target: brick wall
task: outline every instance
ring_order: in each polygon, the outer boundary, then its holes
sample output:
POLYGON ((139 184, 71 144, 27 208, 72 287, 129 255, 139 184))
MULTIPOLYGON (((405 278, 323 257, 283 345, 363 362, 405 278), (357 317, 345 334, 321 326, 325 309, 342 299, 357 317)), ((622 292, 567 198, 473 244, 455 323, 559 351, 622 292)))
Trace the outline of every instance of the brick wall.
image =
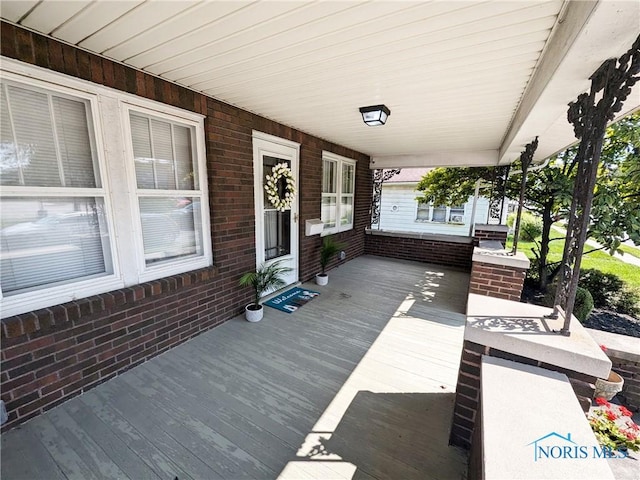
POLYGON ((5 56, 205 115, 205 129, 214 267, 171 277, 2 320, 1 340, 2 346, 1 386, 3 400, 7 403, 10 419, 3 429, 10 428, 158 354, 240 313, 244 305, 250 301, 251 291, 237 288, 237 281, 241 274, 255 268, 252 129, 300 143, 299 209, 300 213, 300 279, 307 280, 319 271, 320 237, 304 237, 304 220, 320 217, 321 197, 322 149, 357 160, 354 229, 336 236, 347 243, 347 259, 363 254, 365 248, 364 229, 368 222, 368 211, 371 200, 371 175, 367 156, 266 119, 112 61, 3 22, 1 32, 0 53, 5 56))
POLYGON ((504 266, 473 261, 473 267, 472 265, 469 289, 469 293, 472 293, 511 300, 520 301, 526 270, 509 266, 504 266))
POLYGON ((462 243, 429 239, 421 235, 415 236, 389 233, 381 234, 373 232, 366 235, 365 240, 365 254, 401 259, 459 267, 469 270, 471 266, 471 261, 473 250, 473 246, 471 242, 462 243))
MULTIPOLYGON (((633 360, 629 358, 623 358, 619 357, 613 352, 607 349, 606 353, 612 363, 612 369, 624 378, 624 385, 622 391, 616 396, 624 405, 631 410, 636 412, 640 412, 640 359, 633 360)), ((633 356, 638 357, 638 355, 633 356)))
POLYGON ((566 374, 570 381, 576 395, 586 412, 589 408, 594 389, 593 384, 596 378, 577 372, 565 369, 533 359, 513 354, 465 340, 463 346, 458 379, 456 389, 456 394, 452 426, 449 443, 467 449, 471 447, 474 430, 480 414, 479 406, 481 382, 481 372, 480 368, 482 355, 487 355, 560 372, 566 374))
POLYGON ((476 224, 474 230, 474 239, 476 247, 480 241, 486 240, 490 240, 499 241, 503 246, 506 245, 507 236, 508 232, 508 227, 501 225, 490 225, 476 224))

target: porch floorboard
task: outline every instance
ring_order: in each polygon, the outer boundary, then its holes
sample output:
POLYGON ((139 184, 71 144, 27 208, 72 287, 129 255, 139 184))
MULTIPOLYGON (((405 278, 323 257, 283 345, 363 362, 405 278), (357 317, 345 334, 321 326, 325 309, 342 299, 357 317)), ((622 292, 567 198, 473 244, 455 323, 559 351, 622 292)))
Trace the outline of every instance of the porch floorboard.
POLYGON ((291 315, 266 307, 264 321, 252 325, 239 317, 193 339, 2 435, 2 479, 102 478, 165 479, 321 479, 338 478, 370 480, 426 478, 459 479, 466 475, 466 454, 447 445, 463 332, 468 273, 442 267, 363 255, 331 271, 329 286, 303 285, 322 294, 291 315))

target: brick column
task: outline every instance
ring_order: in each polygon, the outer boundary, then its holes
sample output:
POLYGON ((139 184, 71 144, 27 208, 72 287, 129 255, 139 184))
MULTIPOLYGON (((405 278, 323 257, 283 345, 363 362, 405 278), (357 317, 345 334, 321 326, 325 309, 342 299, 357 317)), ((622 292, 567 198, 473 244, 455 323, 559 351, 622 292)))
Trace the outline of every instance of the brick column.
POLYGON ((505 247, 509 228, 505 225, 476 224, 474 226, 474 243, 476 247, 482 241, 488 240, 493 241, 497 241, 501 243, 503 247, 505 247))
POLYGON ((469 293, 471 293, 516 301, 520 301, 525 275, 530 263, 528 259, 523 253, 519 252, 514 256, 503 250, 494 248, 483 248, 484 241, 480 247, 475 247, 472 259, 472 270, 470 280, 469 293))

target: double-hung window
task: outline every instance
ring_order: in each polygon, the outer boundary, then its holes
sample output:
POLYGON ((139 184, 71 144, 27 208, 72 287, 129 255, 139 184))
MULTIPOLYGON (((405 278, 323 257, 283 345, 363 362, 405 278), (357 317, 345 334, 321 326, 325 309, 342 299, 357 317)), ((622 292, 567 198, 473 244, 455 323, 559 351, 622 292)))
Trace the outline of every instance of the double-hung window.
POLYGON ((196 127, 178 120, 146 113, 130 107, 129 114, 132 153, 135 170, 136 192, 136 204, 140 229, 144 263, 143 270, 203 255, 202 205, 206 200, 201 189, 197 166, 196 127))
POLYGON ((354 217, 355 177, 356 161, 324 151, 323 156, 322 200, 321 219, 324 225, 324 234, 335 233, 352 229, 354 217))
POLYGON ((66 288, 70 283, 101 279, 114 273, 111 243, 113 236, 108 219, 108 200, 98 157, 93 117, 95 105, 86 96, 72 95, 4 80, 1 84, 0 184, 2 188, 0 203, 1 224, 0 235, 0 269, 3 305, 14 296, 46 289, 66 288))
POLYGON ((18 65, 15 71, 3 71, 0 86, 0 304, 2 318, 209 265, 212 261, 208 236, 208 217, 202 117, 75 79, 62 78, 59 74, 39 72, 31 67, 18 65))

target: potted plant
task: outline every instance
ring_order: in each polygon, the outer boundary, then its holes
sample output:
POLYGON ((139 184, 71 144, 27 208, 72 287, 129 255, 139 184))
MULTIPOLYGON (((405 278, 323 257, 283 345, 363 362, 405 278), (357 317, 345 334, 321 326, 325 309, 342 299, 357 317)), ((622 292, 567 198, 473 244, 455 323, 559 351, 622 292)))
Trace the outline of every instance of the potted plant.
POLYGON ((262 264, 256 271, 245 273, 239 280, 239 286, 251 286, 254 290, 254 301, 245 307, 245 316, 248 321, 253 322, 259 322, 263 317, 263 306, 259 303, 261 298, 266 292, 280 288, 286 285, 285 281, 282 279, 282 275, 292 270, 291 268, 282 266, 281 261, 277 261, 270 264, 262 264))
POLYGON ((327 285, 328 281, 328 276, 325 271, 327 266, 333 257, 339 253, 345 246, 343 243, 335 241, 334 237, 330 235, 324 237, 320 251, 320 255, 321 273, 316 275, 316 283, 319 285, 327 285))

